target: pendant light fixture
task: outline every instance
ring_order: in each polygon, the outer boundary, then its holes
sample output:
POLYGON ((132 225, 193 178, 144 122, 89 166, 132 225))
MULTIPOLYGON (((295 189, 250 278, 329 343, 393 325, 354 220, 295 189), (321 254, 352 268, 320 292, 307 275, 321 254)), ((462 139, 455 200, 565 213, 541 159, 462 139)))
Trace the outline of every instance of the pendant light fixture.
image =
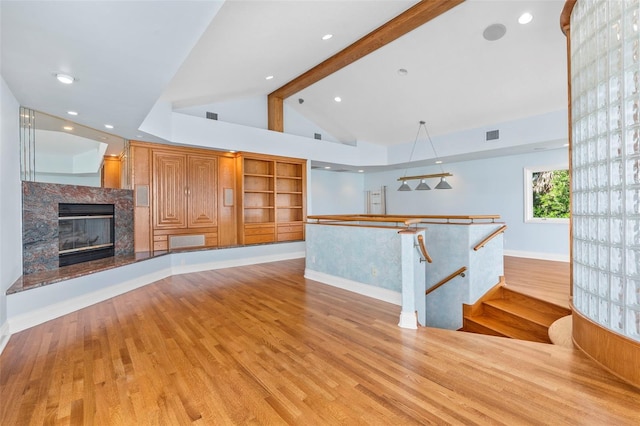
MULTIPOLYGON (((420 183, 416 186, 415 190, 431 190, 431 187, 426 183, 426 179, 440 177, 440 182, 435 187, 435 189, 452 189, 451 185, 446 181, 446 177, 453 175, 450 173, 445 173, 441 165, 442 161, 439 158, 436 151, 427 129, 425 121, 420 121, 417 134, 413 144, 409 160, 409 163, 411 163, 417 142, 419 138, 420 132, 423 127, 436 159, 436 164, 440 164, 441 173, 413 176, 404 176, 396 180, 403 182, 397 191, 411 191, 411 187, 408 185, 408 181, 413 180, 420 180, 420 183)), ((405 170, 405 175, 406 175, 406 168, 405 170)))

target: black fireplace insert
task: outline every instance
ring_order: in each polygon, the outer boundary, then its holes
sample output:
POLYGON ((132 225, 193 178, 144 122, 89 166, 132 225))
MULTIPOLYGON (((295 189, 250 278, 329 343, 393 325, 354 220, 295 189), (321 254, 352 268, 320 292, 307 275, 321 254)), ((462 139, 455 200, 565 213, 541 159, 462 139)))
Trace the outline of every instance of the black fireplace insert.
POLYGON ((59 203, 59 226, 58 230, 59 250, 59 266, 64 266, 114 256, 114 204, 75 204, 59 203))

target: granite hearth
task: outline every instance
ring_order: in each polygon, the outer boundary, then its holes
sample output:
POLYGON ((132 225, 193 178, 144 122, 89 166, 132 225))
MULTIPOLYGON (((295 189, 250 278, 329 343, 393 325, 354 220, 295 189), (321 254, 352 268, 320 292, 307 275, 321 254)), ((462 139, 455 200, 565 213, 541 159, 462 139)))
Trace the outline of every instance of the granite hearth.
POLYGON ((23 275, 46 271, 56 271, 59 267, 59 249, 58 228, 59 222, 58 207, 60 203, 95 204, 113 204, 115 208, 114 218, 115 234, 115 256, 129 256, 134 254, 133 201, 133 191, 129 190, 68 185, 33 182, 23 182, 22 186, 23 226, 23 275))

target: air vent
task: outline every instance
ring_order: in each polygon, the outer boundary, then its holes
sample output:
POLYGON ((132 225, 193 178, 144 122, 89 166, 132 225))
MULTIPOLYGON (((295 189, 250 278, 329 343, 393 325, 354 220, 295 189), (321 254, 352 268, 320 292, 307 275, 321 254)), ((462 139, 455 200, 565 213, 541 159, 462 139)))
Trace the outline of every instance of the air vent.
POLYGON ((206 117, 207 119, 218 120, 218 114, 213 112, 208 112, 207 110, 206 115, 206 117))
POLYGON ((495 140, 499 139, 499 130, 493 130, 491 131, 487 131, 486 134, 486 141, 495 140))
POLYGON ((319 133, 314 133, 314 139, 319 140, 323 139, 322 138, 322 135, 319 133))

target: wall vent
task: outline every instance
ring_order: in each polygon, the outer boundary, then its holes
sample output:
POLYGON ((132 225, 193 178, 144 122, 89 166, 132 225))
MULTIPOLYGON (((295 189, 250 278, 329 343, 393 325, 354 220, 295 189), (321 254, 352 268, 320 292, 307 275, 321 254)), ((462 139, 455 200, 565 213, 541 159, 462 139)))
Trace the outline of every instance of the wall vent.
POLYGON ((492 130, 486 132, 486 141, 495 140, 499 139, 499 130, 492 130))
POLYGON ((218 114, 213 112, 208 112, 207 110, 206 115, 206 117, 207 119, 218 120, 218 114))
POLYGON ((323 139, 322 138, 322 135, 319 133, 314 133, 314 139, 319 140, 323 139))

